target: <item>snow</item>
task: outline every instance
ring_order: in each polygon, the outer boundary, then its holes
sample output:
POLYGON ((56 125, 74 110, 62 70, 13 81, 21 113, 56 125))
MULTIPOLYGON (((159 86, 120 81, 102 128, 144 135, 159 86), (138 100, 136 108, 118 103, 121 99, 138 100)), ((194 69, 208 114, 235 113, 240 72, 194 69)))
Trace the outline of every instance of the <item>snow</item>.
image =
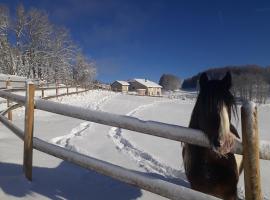
POLYGON ((6 83, 5 81, 9 79, 13 81, 21 81, 23 82, 12 82, 10 83, 12 87, 22 87, 26 84, 23 81, 24 81, 28 80, 24 77, 16 76, 17 75, 12 75, 0 74, 0 88, 4 88, 6 87, 6 83))
MULTIPOLYGON (((10 86, 7 87, 11 88, 20 88, 25 87, 25 83, 27 80, 27 78, 25 77, 13 75, 4 74, 0 74, 0 88, 5 88, 6 86, 6 80, 11 80, 10 86), (11 82, 14 81, 16 82, 11 82)), ((38 84, 38 80, 36 79, 35 80, 31 80, 36 84, 38 84)))
POLYGON ((172 199, 178 199, 179 196, 181 196, 183 200, 196 199, 200 200, 207 199, 216 199, 205 194, 192 191, 188 188, 172 183, 164 181, 161 179, 157 179, 152 176, 148 174, 145 174, 131 170, 100 160, 83 155, 76 152, 71 152, 67 149, 59 147, 43 141, 37 138, 33 138, 33 146, 40 151, 45 152, 51 155, 55 155, 60 158, 68 160, 72 163, 76 163, 80 166, 85 167, 88 169, 93 170, 105 175, 116 178, 118 180, 134 185, 139 186, 153 192, 172 199))
MULTIPOLYGON (((83 154, 150 175, 157 174, 153 176, 181 185, 188 186, 182 165, 181 144, 178 142, 135 132, 76 119, 42 111, 36 109, 34 135, 39 138, 83 154)), ((84 169, 69 163, 34 150, 34 157, 33 182, 28 182, 24 177, 22 171, 22 161, 23 143, 3 125, 0 128, 0 188, 0 199, 142 199, 146 200, 153 199, 165 199, 147 191, 138 189, 112 179, 84 169)), ((173 98, 163 98, 128 95, 108 91, 94 90, 84 93, 62 97, 53 100, 53 101, 86 108, 134 117, 144 120, 151 120, 183 126, 187 126, 194 103, 194 98, 196 94, 182 91, 173 94, 173 98)), ((258 105, 259 131, 261 139, 270 140, 269 127, 270 105, 258 105)), ((261 160, 261 175, 263 192, 266 199, 270 199, 270 182, 269 178, 270 172, 270 161, 261 160)), ((23 128, 24 108, 14 110, 13 117, 16 125, 23 128)), ((243 173, 239 182, 239 194, 243 198, 243 173)), ((237 129, 241 131, 241 122, 235 122, 237 129)))
MULTIPOLYGON (((47 88, 49 89, 44 90, 44 95, 45 97, 52 96, 56 95, 56 91, 55 87, 54 89, 47 88)), ((6 105, 2 104, 6 102, 6 99, 0 97, 0 106, 1 110, 5 108, 6 105)), ((59 88, 58 90, 58 94, 61 95, 61 94, 65 94, 67 93, 67 89, 65 88, 59 88)), ((35 93, 35 97, 41 97, 42 93, 42 91, 40 90, 36 90, 35 93)), ((18 92, 14 92, 14 94, 22 95, 23 96, 25 95, 25 91, 20 91, 18 92)), ((76 92, 76 88, 75 87, 71 87, 70 89, 69 87, 69 93, 76 92)), ((82 91, 85 89, 79 88, 78 87, 78 91, 82 91)))
POLYGON ((121 81, 117 80, 116 82, 120 83, 122 85, 129 86, 130 84, 129 83, 125 81, 121 81))
POLYGON ((146 79, 134 79, 134 81, 136 81, 143 85, 147 87, 155 87, 162 88, 162 86, 161 86, 156 83, 146 79))
POLYGON ((25 77, 13 75, 1 74, 0 72, 0 80, 6 80, 10 78, 11 80, 16 81, 24 81, 28 78, 25 77))

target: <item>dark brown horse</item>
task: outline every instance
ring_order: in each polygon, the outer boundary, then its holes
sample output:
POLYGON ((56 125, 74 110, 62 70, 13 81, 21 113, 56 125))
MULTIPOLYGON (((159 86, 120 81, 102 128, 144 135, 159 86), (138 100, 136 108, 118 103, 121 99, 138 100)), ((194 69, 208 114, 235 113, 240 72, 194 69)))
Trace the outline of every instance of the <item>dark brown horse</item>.
POLYGON ((231 113, 237 114, 236 106, 233 95, 231 94, 230 89, 232 84, 231 75, 229 71, 222 80, 208 80, 207 74, 203 73, 200 77, 199 83, 200 85, 200 91, 194 108, 192 114, 189 126, 190 128, 202 130, 209 140, 211 144, 212 148, 206 148, 184 143, 182 154, 186 175, 193 189, 227 200, 233 200, 237 199, 237 187, 240 171, 237 165, 237 160, 234 154, 229 152, 233 145, 233 142, 236 137, 239 138, 237 131, 231 123, 231 113))

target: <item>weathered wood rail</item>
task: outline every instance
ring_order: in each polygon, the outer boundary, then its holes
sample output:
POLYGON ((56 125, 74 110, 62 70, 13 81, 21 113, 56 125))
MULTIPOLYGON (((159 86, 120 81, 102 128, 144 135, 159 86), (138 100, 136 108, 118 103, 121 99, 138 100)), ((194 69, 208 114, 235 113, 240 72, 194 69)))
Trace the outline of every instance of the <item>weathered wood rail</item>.
MULTIPOLYGON (((41 95, 42 99, 48 99, 57 98, 63 96, 77 94, 90 90, 91 89, 86 87, 82 87, 79 85, 60 85, 56 83, 52 84, 56 86, 50 87, 44 85, 46 84, 38 84, 38 80, 36 80, 35 89, 35 91, 41 91, 41 95), (50 90, 55 90, 55 95, 45 95, 45 91, 52 91, 50 90), (62 92, 60 94, 59 92, 62 88, 62 92), (72 88, 74 90, 75 88, 75 91, 71 92, 72 88), (63 92, 63 89, 66 89, 65 92, 63 92)), ((5 84, 5 88, 1 88, 0 87, 1 91, 13 92, 17 92, 26 91, 27 89, 26 81, 18 80, 14 80, 9 79, 5 80, 0 80, 0 84, 1 82, 5 84), (10 84, 13 82, 16 83, 20 83, 25 86, 21 87, 14 87, 10 84)), ((8 119, 12 121, 12 110, 22 106, 23 105, 17 105, 19 104, 12 105, 10 99, 6 97, 6 101, 8 109, 2 112, 4 113, 8 113, 8 119)), ((3 103, 3 102, 4 101, 0 102, 3 103)))
MULTIPOLYGON (((45 91, 54 90, 55 90, 55 97, 59 96, 57 95, 61 95, 63 94, 59 94, 59 90, 62 89, 66 89, 66 94, 72 94, 80 92, 80 89, 82 89, 86 90, 87 88, 88 87, 83 87, 80 85, 75 84, 71 85, 68 84, 64 85, 63 85, 56 83, 52 84, 55 86, 44 86, 47 84, 40 84, 36 83, 35 86, 35 91, 41 91, 41 96, 42 98, 45 97, 45 91), (70 92, 70 89, 75 89, 75 92, 70 92)), ((17 92, 22 91, 26 91, 26 84, 25 86, 26 81, 12 80, 9 79, 5 80, 0 80, 0 84, 1 82, 5 84, 5 87, 0 88, 2 91, 17 92), (19 87, 15 87, 10 84, 14 82, 15 83, 20 83, 24 86, 19 87)))
MULTIPOLYGON (((7 110, 0 115, 0 121, 8 127, 13 132, 27 144, 32 143, 34 148, 48 154, 71 162, 85 168, 90 169, 124 182, 160 195, 172 199, 217 199, 217 198, 177 185, 142 174, 119 166, 78 153, 66 149, 46 142, 34 137, 25 136, 32 130, 22 130, 17 127, 2 114, 7 114, 7 110)), ((205 147, 210 147, 210 143, 201 131, 175 125, 151 121, 145 121, 132 117, 99 111, 91 110, 49 101, 38 98, 33 99, 34 108, 41 110, 102 124, 126 129, 138 132, 181 142, 189 143, 205 147)), ((253 142, 244 143, 244 149, 250 148, 250 145, 257 149, 253 155, 244 150, 245 185, 249 184, 249 188, 253 188, 257 190, 258 200, 261 195, 260 187, 259 172, 257 176, 252 175, 254 169, 259 170, 259 155, 261 159, 270 160, 270 141, 260 141, 259 143, 253 142)), ((255 105, 248 103, 242 106, 242 125, 244 133, 243 137, 254 135, 257 130, 257 114, 257 110, 255 105)), ((8 99, 22 105, 29 107, 29 99, 30 92, 27 93, 26 97, 4 91, 0 91, 0 97, 8 99)), ((243 147, 241 141, 236 140, 234 148, 232 149, 232 153, 243 154, 243 147)), ((26 178, 31 179, 31 162, 24 163, 26 178)), ((252 195, 249 195, 248 187, 246 189, 246 197, 252 196, 247 199, 253 199, 252 195)), ((33 113, 26 109, 26 119, 33 113)), ((25 156, 31 157, 32 152, 28 150, 25 156)), ((24 121, 29 124, 29 119, 24 121)))

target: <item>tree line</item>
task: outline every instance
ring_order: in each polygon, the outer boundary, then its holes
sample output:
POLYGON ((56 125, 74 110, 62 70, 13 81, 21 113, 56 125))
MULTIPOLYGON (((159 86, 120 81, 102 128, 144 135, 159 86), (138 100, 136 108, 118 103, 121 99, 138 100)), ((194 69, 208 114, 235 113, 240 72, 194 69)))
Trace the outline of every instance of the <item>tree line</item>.
POLYGON ((14 75, 23 76, 29 78, 36 78, 45 80, 49 82, 54 82, 86 84, 94 80, 96 73, 96 66, 94 62, 83 55, 81 51, 71 38, 68 30, 64 27, 59 27, 51 22, 46 12, 35 8, 33 8, 26 10, 22 4, 17 6, 15 15, 10 13, 8 7, 4 5, 0 5, 0 73, 14 75))
MULTIPOLYGON (((208 74, 209 78, 218 79, 222 78, 227 71, 230 71, 232 74, 232 78, 233 84, 232 91, 234 95, 242 100, 251 100, 255 101, 259 103, 264 103, 269 96, 270 90, 270 66, 264 67, 257 65, 244 65, 240 66, 228 66, 220 68, 214 68, 204 71, 208 74)), ((190 78, 185 79, 182 85, 182 89, 197 89, 198 87, 197 83, 202 72, 190 78)))

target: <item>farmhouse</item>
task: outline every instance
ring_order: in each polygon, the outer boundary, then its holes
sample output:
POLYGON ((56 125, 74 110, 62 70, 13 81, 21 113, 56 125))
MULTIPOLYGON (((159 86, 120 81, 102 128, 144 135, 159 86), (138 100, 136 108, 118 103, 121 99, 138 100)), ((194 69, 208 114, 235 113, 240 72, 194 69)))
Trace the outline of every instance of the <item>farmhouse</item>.
POLYGON ((146 79, 136 79, 129 81, 130 87, 129 85, 129 90, 134 91, 138 91, 136 92, 140 95, 157 96, 161 96, 161 90, 162 86, 161 86, 156 83, 146 79))
POLYGON ((128 82, 124 81, 117 81, 119 80, 116 81, 111 84, 111 88, 113 91, 124 92, 128 92, 129 86, 130 84, 128 82))

